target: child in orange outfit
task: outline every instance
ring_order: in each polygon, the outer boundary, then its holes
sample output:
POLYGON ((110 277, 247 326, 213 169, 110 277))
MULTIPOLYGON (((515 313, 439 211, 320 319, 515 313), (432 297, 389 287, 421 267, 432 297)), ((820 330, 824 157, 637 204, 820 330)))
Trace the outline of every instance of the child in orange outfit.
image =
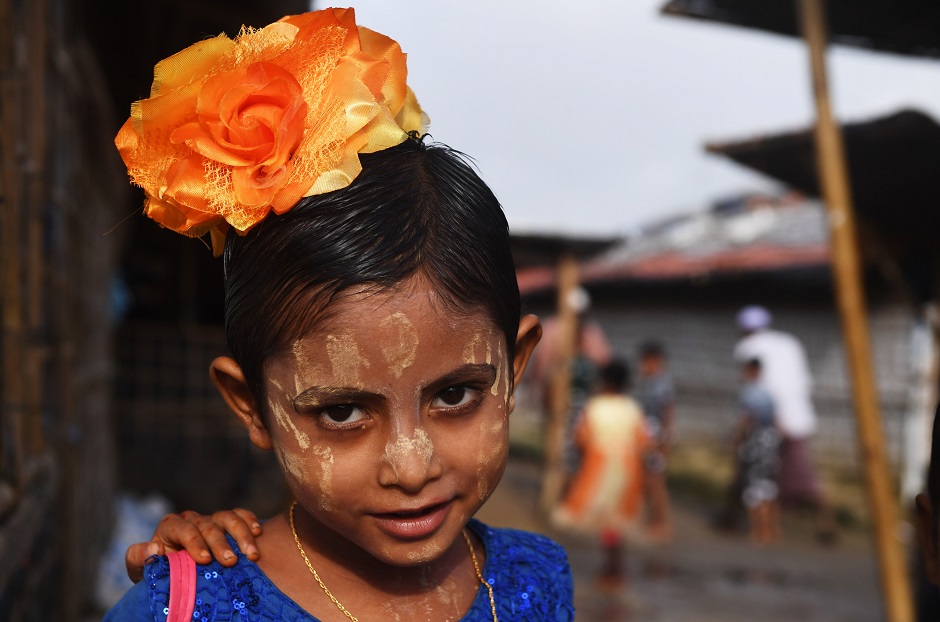
POLYGON ((587 401, 576 435, 584 456, 581 470, 577 473, 563 501, 552 515, 557 526, 598 531, 605 556, 600 578, 606 582, 616 582, 623 578, 622 558, 623 536, 634 529, 642 516, 644 485, 643 455, 649 443, 643 412, 635 400, 625 394, 629 384, 629 371, 625 363, 615 360, 601 370, 599 392, 587 401))

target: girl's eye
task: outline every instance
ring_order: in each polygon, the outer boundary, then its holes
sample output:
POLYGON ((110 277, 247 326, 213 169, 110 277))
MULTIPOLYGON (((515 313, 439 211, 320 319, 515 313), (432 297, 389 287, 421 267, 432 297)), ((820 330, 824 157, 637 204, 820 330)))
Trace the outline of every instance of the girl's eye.
POLYGON ((318 413, 322 422, 328 425, 339 426, 345 426, 358 423, 366 419, 366 415, 362 408, 351 404, 342 404, 325 407, 318 413))
POLYGON ((465 386, 453 386, 445 389, 439 392, 431 404, 432 408, 453 410, 469 409, 476 405, 482 394, 480 390, 465 386))

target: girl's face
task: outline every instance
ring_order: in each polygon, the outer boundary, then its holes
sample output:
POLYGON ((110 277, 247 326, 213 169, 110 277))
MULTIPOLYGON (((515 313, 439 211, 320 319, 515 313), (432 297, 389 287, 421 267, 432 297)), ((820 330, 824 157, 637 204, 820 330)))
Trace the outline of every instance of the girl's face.
POLYGON ((400 566, 416 565, 436 559, 455 542, 468 519, 480 508, 502 476, 507 459, 509 414, 513 407, 510 388, 520 377, 541 331, 534 316, 524 317, 514 362, 508 359, 504 335, 484 312, 455 313, 446 307, 425 280, 414 278, 393 291, 376 294, 350 294, 333 303, 314 331, 294 343, 292 349, 265 362, 266 417, 262 428, 249 426, 255 443, 275 451, 294 496, 316 526, 306 531, 351 543, 385 563, 400 566))

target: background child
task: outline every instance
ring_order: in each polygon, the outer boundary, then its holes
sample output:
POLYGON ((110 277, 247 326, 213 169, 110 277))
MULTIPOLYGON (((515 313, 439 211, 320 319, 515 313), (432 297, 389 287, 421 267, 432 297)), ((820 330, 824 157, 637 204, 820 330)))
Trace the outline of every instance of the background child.
POLYGON ((776 427, 774 403, 770 394, 760 382, 761 364, 758 359, 751 359, 742 366, 743 383, 740 394, 740 404, 742 412, 735 435, 735 448, 743 483, 742 500, 747 509, 751 540, 759 544, 768 544, 780 540, 780 517, 777 479, 779 460, 780 434, 776 427))
POLYGON ((643 470, 642 457, 648 441, 642 410, 635 401, 624 393, 629 385, 629 369, 623 361, 614 360, 599 371, 599 391, 587 401, 577 431, 577 439, 583 451, 583 463, 564 499, 552 516, 558 526, 599 531, 605 556, 600 575, 601 580, 608 583, 619 581, 625 577, 622 562, 623 534, 634 528, 643 506, 643 470))
POLYGON ((666 368, 665 350, 660 342, 648 341, 640 345, 638 382, 634 394, 643 409, 650 436, 650 445, 645 455, 647 496, 649 504, 649 533, 653 539, 661 541, 668 540, 672 533, 671 509, 666 479, 667 456, 673 437, 675 402, 675 391, 672 380, 666 368))
POLYGON ((232 356, 214 359, 210 370, 218 390, 257 447, 275 452, 295 502, 263 525, 254 562, 230 540, 235 558, 200 567, 179 614, 180 592, 171 593, 171 559, 159 558, 145 568, 145 577, 108 613, 106 620, 202 619, 303 620, 389 619, 415 610, 434 620, 573 620, 570 571, 563 550, 543 536, 487 527, 471 519, 503 475, 508 453, 508 417, 514 406, 512 393, 541 334, 535 316, 522 317, 506 221, 495 196, 459 154, 405 133, 421 112, 405 84, 404 57, 392 40, 356 26, 352 10, 328 10, 286 18, 266 29, 245 31, 234 43, 223 36, 198 43, 159 68, 151 99, 138 103, 117 141, 134 179, 148 192, 148 213, 165 225, 194 236, 210 230, 217 249, 224 237, 225 321, 232 356))

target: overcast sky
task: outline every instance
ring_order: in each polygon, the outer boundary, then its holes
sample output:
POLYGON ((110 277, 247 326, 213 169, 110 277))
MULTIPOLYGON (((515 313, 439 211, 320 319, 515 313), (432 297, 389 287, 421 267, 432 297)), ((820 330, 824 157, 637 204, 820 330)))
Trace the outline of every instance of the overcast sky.
MULTIPOLYGON (((742 191, 773 187, 764 178, 702 150, 704 141, 745 139, 755 135, 807 127, 814 119, 806 50, 796 39, 658 14, 665 0, 581 0, 576 3, 553 0, 476 0, 469 2, 434 0, 351 0, 359 23, 397 39, 409 56, 409 82, 431 119, 432 137, 474 156, 484 177, 499 197, 515 231, 547 230, 589 234, 620 234, 663 217, 705 208, 711 200, 742 191)), ((830 53, 829 70, 835 109, 841 120, 857 121, 888 114, 904 107, 915 107, 940 120, 940 63, 838 47, 830 53)))

